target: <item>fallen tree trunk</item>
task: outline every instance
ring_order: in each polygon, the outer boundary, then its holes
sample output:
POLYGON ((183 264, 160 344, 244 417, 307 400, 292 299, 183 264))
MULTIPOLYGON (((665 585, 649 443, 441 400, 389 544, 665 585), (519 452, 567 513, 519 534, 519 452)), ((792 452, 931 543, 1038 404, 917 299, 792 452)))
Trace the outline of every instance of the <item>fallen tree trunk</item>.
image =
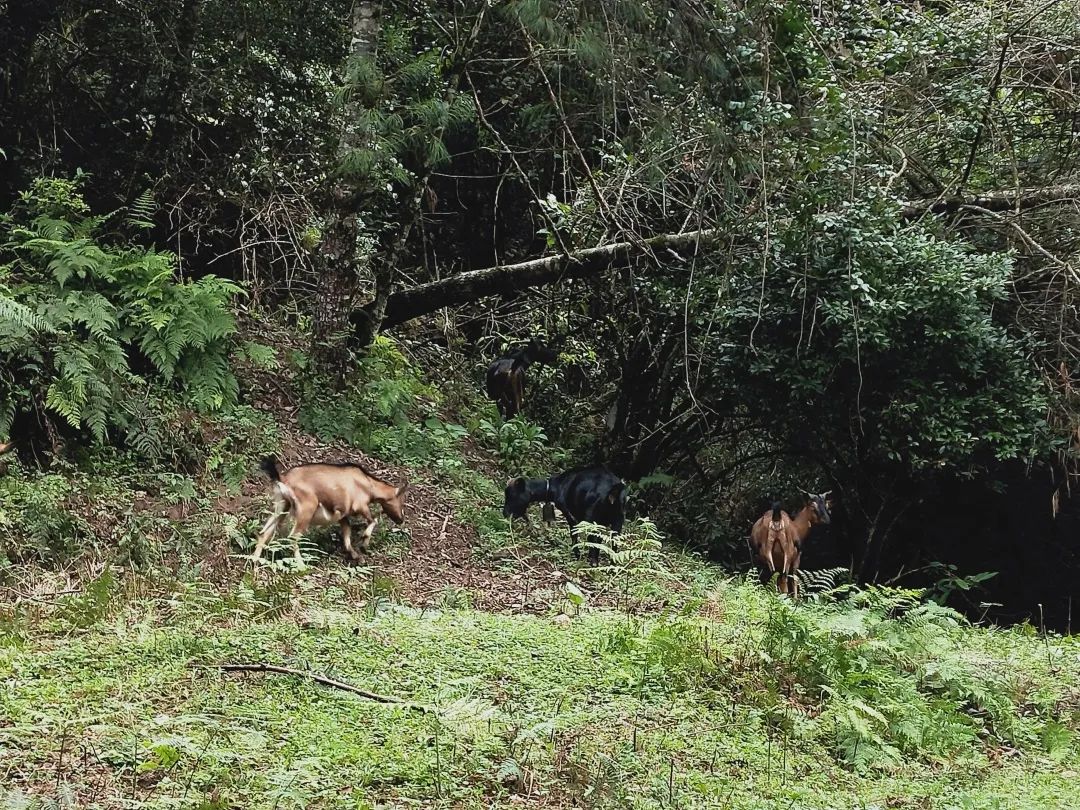
POLYGON ((517 263, 464 272, 439 281, 421 285, 394 294, 388 303, 383 323, 384 330, 445 307, 471 302, 489 296, 509 293, 568 279, 583 278, 599 274, 610 268, 626 266, 631 259, 661 250, 682 250, 718 237, 721 232, 715 228, 674 234, 667 234, 635 242, 626 241, 583 250, 566 255, 555 255, 517 263))
POLYGON ((981 194, 965 195, 907 202, 902 204, 902 216, 907 219, 913 219, 928 213, 941 214, 954 212, 965 206, 974 206, 996 212, 1015 210, 1024 210, 1048 204, 1075 201, 1080 202, 1080 184, 1065 184, 1042 188, 987 192, 981 194))
MULTIPOLYGON (((665 234, 638 241, 625 241, 565 254, 549 256, 517 263, 464 272, 451 277, 397 292, 389 298, 382 324, 384 330, 446 307, 473 302, 485 297, 511 293, 560 281, 598 275, 610 269, 627 266, 631 260, 662 250, 679 251, 713 241, 721 236, 720 229, 704 229, 675 234, 665 234)), ((915 219, 928 213, 943 214, 955 212, 964 207, 976 206, 994 212, 1029 209, 1043 205, 1075 201, 1080 202, 1080 184, 1066 184, 1038 189, 1024 189, 912 201, 901 203, 901 216, 906 219, 915 219)), ((357 328, 367 321, 364 310, 353 312, 352 321, 357 328)))

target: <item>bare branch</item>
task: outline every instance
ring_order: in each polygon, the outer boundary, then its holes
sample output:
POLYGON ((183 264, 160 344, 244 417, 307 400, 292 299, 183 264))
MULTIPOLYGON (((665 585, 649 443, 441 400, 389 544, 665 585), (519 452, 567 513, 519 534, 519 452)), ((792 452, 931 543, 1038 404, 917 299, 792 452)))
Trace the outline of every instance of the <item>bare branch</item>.
POLYGON ((381 695, 364 690, 350 684, 332 679, 318 674, 262 662, 258 663, 223 664, 218 667, 226 672, 248 671, 291 675, 307 679, 323 685, 355 694, 372 701, 400 706, 411 710, 429 713, 435 711, 431 707, 406 701, 395 697, 381 695))

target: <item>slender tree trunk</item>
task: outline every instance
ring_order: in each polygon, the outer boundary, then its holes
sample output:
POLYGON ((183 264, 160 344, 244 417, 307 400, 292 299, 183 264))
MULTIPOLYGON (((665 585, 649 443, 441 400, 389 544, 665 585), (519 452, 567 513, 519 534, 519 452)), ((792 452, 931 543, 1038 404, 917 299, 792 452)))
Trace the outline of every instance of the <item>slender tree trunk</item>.
POLYGON ((179 124, 184 112, 184 98, 193 80, 195 40, 198 34, 204 0, 184 0, 172 29, 175 44, 167 80, 157 102, 155 113, 157 119, 149 142, 141 158, 141 171, 132 173, 132 183, 141 182, 140 175, 164 164, 180 130, 179 124))
MULTIPOLYGON (((348 363, 348 351, 351 332, 349 317, 353 310, 359 284, 359 272, 370 257, 358 255, 357 246, 360 237, 356 189, 340 178, 333 181, 328 192, 327 208, 328 212, 320 252, 317 259, 317 287, 312 312, 312 353, 317 370, 340 382, 344 377, 348 363)), ((371 0, 357 0, 352 9, 349 61, 369 58, 373 55, 379 31, 380 4, 371 0)), ((350 101, 345 108, 343 128, 338 147, 339 160, 359 144, 355 126, 358 110, 356 103, 350 101)))
MULTIPOLYGON (((401 228, 389 250, 373 258, 373 271, 375 286, 373 299, 362 308, 351 313, 357 344, 363 347, 368 347, 383 328, 399 266, 413 229, 422 216, 422 211, 432 173, 436 166, 426 159, 417 174, 417 181, 400 218, 401 228)), ((480 4, 478 13, 466 40, 460 45, 448 71, 449 79, 443 99, 448 106, 453 103, 458 93, 463 74, 467 67, 471 52, 480 35, 489 5, 485 2, 480 4)), ((433 137, 442 138, 444 129, 440 129, 433 137)))

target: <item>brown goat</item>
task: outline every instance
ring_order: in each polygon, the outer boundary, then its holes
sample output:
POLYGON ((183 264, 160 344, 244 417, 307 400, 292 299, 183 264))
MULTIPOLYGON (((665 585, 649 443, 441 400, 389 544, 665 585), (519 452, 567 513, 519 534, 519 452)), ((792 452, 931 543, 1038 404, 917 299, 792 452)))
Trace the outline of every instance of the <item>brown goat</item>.
POLYGON ((361 549, 368 550, 376 522, 371 513, 371 504, 376 502, 393 522, 400 525, 404 520, 404 494, 409 484, 395 487, 374 477, 358 464, 308 464, 295 467, 281 475, 276 459, 271 457, 262 461, 262 468, 273 482, 274 512, 261 529, 252 559, 258 560, 270 539, 275 536, 286 515, 291 515, 294 523, 289 534, 297 563, 303 564, 297 538, 306 532, 310 525, 326 525, 338 522, 342 532, 344 548, 353 560, 360 559, 352 545, 350 518, 360 516, 367 522, 361 541, 361 549))
POLYGON ((774 574, 778 574, 777 585, 779 592, 797 597, 799 588, 797 574, 801 560, 802 545, 814 524, 830 524, 831 518, 829 510, 831 506, 827 492, 819 495, 806 494, 807 499, 803 507, 792 517, 782 510, 778 501, 774 503, 771 510, 756 521, 751 530, 750 544, 764 583, 774 574))

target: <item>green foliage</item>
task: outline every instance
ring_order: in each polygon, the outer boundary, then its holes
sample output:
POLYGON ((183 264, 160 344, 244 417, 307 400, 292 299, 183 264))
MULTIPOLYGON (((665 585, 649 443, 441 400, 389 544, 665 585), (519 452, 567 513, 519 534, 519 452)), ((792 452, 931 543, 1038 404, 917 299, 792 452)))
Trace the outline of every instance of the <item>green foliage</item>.
POLYGON ((928 567, 931 574, 935 579, 933 586, 928 589, 927 596, 934 601, 944 605, 954 593, 960 592, 964 593, 979 589, 982 583, 997 576, 997 572, 984 572, 963 576, 957 573, 958 568, 954 565, 935 562, 928 567))
POLYGON ((247 406, 239 406, 214 421, 207 429, 213 439, 204 449, 205 471, 208 475, 220 478, 229 492, 238 492, 243 482, 248 479, 258 460, 276 451, 280 443, 280 432, 274 416, 247 406))
POLYGON ((123 415, 127 404, 149 396, 151 383, 175 385, 184 401, 201 410, 218 410, 235 404, 238 386, 228 363, 228 347, 236 327, 229 306, 240 287, 213 276, 185 282, 176 280, 173 255, 110 240, 103 229, 109 217, 91 216, 79 192, 80 177, 73 180, 37 179, 9 214, 0 219, 5 235, 0 253, 0 433, 6 433, 17 414, 49 410, 72 428, 85 428, 100 443, 110 428, 125 430, 131 422, 123 415), (145 373, 135 371, 142 364, 149 365, 145 373))
POLYGON ((430 459, 442 442, 454 440, 451 432, 438 428, 430 435, 415 424, 422 417, 432 418, 438 395, 435 389, 423 382, 418 371, 390 338, 379 335, 366 356, 358 361, 353 383, 343 393, 336 393, 316 379, 310 383, 298 418, 304 428, 327 440, 344 439, 366 451, 385 458, 401 461, 420 461, 430 459))
POLYGON ((987 671, 981 658, 967 654, 964 643, 968 625, 958 613, 933 603, 921 603, 917 592, 872 587, 851 592, 845 602, 824 603, 820 612, 801 611, 780 600, 770 609, 761 654, 766 667, 780 667, 783 688, 805 699, 824 698, 817 731, 842 759, 858 771, 894 768, 914 756, 932 761, 950 760, 988 736, 1012 745, 1035 738, 1036 728, 1017 699, 1011 680, 1002 673, 987 671))
POLYGON ((1020 631, 974 629, 945 608, 921 602, 917 591, 850 589, 843 600, 792 605, 759 587, 726 582, 681 611, 628 615, 606 611, 596 590, 580 586, 580 612, 572 619, 475 611, 455 588, 434 592, 441 604, 420 610, 401 604, 398 584, 357 568, 324 576, 262 569, 223 586, 196 579, 148 584, 110 573, 88 581, 81 592, 34 609, 48 612, 25 618, 18 644, 0 646, 5 755, 27 777, 4 787, 3 801, 29 800, 20 790, 56 783, 56 763, 75 735, 96 747, 95 769, 62 771, 61 787, 150 809, 189 799, 246 807, 279 801, 344 808, 393 801, 425 802, 439 789, 443 800, 464 808, 489 807, 493 801, 548 801, 553 790, 585 799, 601 794, 600 806, 671 807, 674 800, 752 808, 800 799, 807 807, 884 806, 901 800, 961 807, 1056 806, 1077 766, 1076 719, 1069 708, 1080 685, 1077 670, 1047 663, 1046 648, 1063 661, 1078 653, 1072 639, 1028 637, 1020 631), (221 674, 218 664, 264 660, 436 707, 435 715, 402 711, 294 676, 270 673, 221 674), (129 797, 131 783, 153 786, 129 797), (965 779, 941 778, 962 769, 965 779))
POLYGON ((515 475, 527 470, 534 470, 547 442, 547 436, 541 427, 530 422, 524 416, 519 414, 510 420, 496 423, 486 419, 479 420, 477 429, 480 437, 485 446, 495 452, 506 470, 515 475))
POLYGON ((20 467, 13 467, 0 477, 0 568, 31 558, 50 560, 64 559, 74 552, 80 539, 86 532, 84 523, 68 506, 67 502, 73 491, 73 483, 67 476, 58 473, 46 474, 24 473, 20 467))

